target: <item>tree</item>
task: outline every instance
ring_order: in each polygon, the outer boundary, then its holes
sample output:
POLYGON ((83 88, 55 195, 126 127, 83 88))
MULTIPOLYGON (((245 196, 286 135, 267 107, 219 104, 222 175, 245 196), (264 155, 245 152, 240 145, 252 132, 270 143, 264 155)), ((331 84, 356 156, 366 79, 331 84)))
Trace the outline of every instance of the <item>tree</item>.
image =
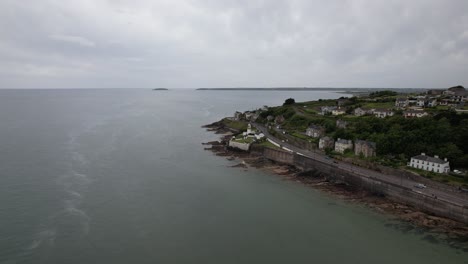
POLYGON ((289 98, 287 99, 286 99, 283 105, 283 106, 287 105, 291 105, 295 103, 295 100, 293 98, 289 98))

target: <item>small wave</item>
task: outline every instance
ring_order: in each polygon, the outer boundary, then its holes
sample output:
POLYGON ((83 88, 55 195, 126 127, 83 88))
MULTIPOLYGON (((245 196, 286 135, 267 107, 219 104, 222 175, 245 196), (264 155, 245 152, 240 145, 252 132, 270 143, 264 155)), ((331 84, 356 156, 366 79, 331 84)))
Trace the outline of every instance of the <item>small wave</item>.
POLYGON ((93 181, 85 174, 79 173, 75 171, 71 171, 70 173, 65 174, 61 176, 57 179, 57 183, 64 186, 68 191, 72 191, 73 190, 69 190, 74 186, 82 186, 90 184, 93 181))
POLYGON ((80 153, 76 151, 72 151, 71 153, 72 157, 72 161, 78 163, 77 165, 85 165, 89 164, 89 162, 85 157, 85 156, 80 153))
POLYGON ((72 197, 77 199, 81 199, 82 197, 83 196, 79 193, 75 191, 67 191, 68 194, 72 197))
POLYGON ((41 231, 35 235, 35 239, 27 249, 29 250, 33 250, 39 247, 41 244, 46 243, 49 245, 53 246, 55 241, 56 235, 56 231, 53 229, 49 229, 41 231))

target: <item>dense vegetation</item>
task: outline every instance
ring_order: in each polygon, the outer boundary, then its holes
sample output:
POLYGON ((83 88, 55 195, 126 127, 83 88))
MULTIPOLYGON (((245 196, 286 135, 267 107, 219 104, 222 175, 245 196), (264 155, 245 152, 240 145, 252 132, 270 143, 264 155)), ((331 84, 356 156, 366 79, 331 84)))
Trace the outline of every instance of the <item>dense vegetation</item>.
MULTIPOLYGON (((422 118, 404 119, 401 111, 397 111, 395 116, 383 119, 372 116, 356 117, 352 115, 347 115, 338 117, 329 115, 316 115, 319 106, 336 104, 336 100, 322 100, 318 101, 290 104, 271 108, 267 111, 262 112, 258 121, 266 122, 268 116, 276 116, 281 115, 286 119, 282 126, 292 135, 299 135, 304 133, 307 127, 311 124, 322 125, 326 130, 327 135, 337 138, 354 139, 363 139, 376 142, 378 156, 383 159, 391 160, 403 164, 407 162, 409 158, 424 152, 430 155, 437 155, 442 158, 448 158, 452 167, 467 167, 468 161, 468 114, 458 114, 454 111, 444 111, 422 118), (336 119, 348 120, 348 125, 346 129, 336 127, 336 119)), ((395 93, 388 91, 374 92, 372 104, 384 104, 389 95, 395 98, 395 93)), ((346 104, 348 111, 363 105, 369 104, 369 101, 353 98, 346 104)), ((395 99, 390 99, 392 103, 395 99)))
POLYGON ((283 104, 284 105, 291 105, 295 103, 295 100, 292 98, 288 98, 288 100, 287 98, 283 104))

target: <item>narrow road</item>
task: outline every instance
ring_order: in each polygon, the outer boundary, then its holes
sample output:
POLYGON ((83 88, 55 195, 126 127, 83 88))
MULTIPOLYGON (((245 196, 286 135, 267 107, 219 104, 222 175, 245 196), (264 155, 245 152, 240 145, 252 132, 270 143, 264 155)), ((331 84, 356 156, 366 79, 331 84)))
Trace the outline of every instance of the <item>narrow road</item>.
POLYGON ((341 169, 368 178, 373 178, 412 189, 415 192, 429 196, 435 195, 439 199, 463 206, 468 206, 468 201, 467 196, 461 193, 454 193, 432 188, 429 186, 423 189, 415 187, 418 183, 417 182, 402 176, 389 175, 357 166, 346 162, 335 160, 318 152, 305 150, 292 145, 277 138, 271 135, 266 127, 256 123, 252 123, 252 125, 262 132, 270 140, 298 154, 312 159, 341 169))

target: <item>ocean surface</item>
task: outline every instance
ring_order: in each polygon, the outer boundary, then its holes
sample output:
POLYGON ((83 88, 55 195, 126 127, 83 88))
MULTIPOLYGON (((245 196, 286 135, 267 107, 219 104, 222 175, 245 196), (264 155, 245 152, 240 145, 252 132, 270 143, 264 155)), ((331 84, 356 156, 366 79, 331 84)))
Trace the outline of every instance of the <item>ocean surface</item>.
POLYGON ((231 115, 237 110, 245 111, 268 105, 278 105, 291 96, 299 101, 327 98, 339 98, 342 94, 323 91, 312 92, 258 91, 205 91, 185 90, 155 91, 139 89, 77 90, 0 90, 0 263, 309 263, 445 263, 468 263, 468 254, 435 235, 415 228, 359 205, 347 203, 305 186, 253 168, 247 170, 228 167, 237 163, 207 152, 200 143, 218 139, 218 135, 205 131, 201 126, 231 115))

